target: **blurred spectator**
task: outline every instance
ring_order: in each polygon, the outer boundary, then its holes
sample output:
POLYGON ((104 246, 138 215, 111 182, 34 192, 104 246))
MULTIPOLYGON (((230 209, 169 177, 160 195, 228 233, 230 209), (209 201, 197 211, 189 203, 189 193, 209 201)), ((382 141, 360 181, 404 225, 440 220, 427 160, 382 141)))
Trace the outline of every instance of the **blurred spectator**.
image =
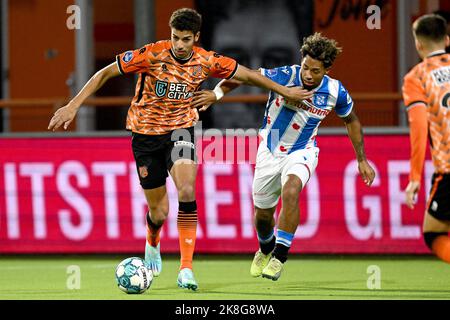
MULTIPOLYGON (((196 7, 203 17, 203 27, 200 40, 203 47, 234 58, 241 64, 256 69, 260 67, 269 68, 301 63, 299 50, 302 39, 312 33, 313 27, 313 4, 311 0, 306 1, 252 0, 243 1, 235 0, 196 0, 196 7)), ((257 128, 261 125, 264 113, 264 104, 252 104, 236 103, 216 106, 207 110, 212 114, 201 115, 206 118, 211 117, 211 123, 203 123, 204 127, 212 126, 218 128, 257 128)), ((262 92, 257 87, 243 86, 236 90, 235 94, 257 94, 262 92)), ((206 84, 209 88, 213 88, 217 80, 206 84)))

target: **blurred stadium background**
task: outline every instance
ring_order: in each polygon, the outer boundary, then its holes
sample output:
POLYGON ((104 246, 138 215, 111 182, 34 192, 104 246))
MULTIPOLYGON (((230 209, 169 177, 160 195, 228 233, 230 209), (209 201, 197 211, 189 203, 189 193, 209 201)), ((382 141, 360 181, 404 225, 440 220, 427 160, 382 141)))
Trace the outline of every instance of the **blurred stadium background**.
MULTIPOLYGON (((203 47, 234 57, 242 64, 254 68, 299 63, 299 48, 302 37, 317 31, 337 40, 344 50, 331 71, 331 76, 341 80, 354 99, 357 113, 364 127, 367 155, 374 165, 378 176, 372 188, 366 188, 357 175, 353 149, 339 118, 331 114, 322 125, 318 139, 321 155, 317 171, 301 198, 301 222, 292 249, 293 253, 332 254, 427 254, 428 250, 422 242, 421 227, 425 201, 433 168, 428 160, 418 206, 413 212, 404 205, 404 195, 409 169, 409 141, 406 115, 400 94, 403 76, 418 62, 410 27, 413 20, 421 14, 439 11, 444 15, 450 10, 450 2, 443 0, 310 0, 294 1, 264 0, 260 1, 208 0, 0 0, 0 255, 15 254, 74 254, 85 253, 142 254, 145 236, 145 201, 136 176, 128 132, 124 130, 126 113, 134 91, 135 77, 128 76, 112 79, 93 97, 88 100, 67 132, 47 133, 47 126, 53 112, 77 92, 95 71, 114 61, 117 54, 159 40, 169 38, 168 18, 179 7, 195 7, 203 16, 204 22, 200 42, 203 47), (377 5, 381 10, 381 29, 367 29, 367 5, 377 5), (80 29, 67 28, 77 12, 72 5, 79 7, 80 29)), ((199 211, 197 253, 250 254, 258 248, 253 228, 251 190, 254 153, 247 152, 244 161, 230 163, 204 162, 200 164, 197 185, 199 211)), ((267 93, 245 86, 201 115, 202 127, 198 130, 235 128, 256 129, 261 124, 267 93)), ((164 227, 162 237, 162 253, 178 253, 178 243, 176 226, 177 200, 173 185, 169 182, 171 208, 169 221, 164 227)), ((254 134, 245 139, 242 135, 238 138, 224 137, 218 140, 236 150, 251 150, 256 141, 254 134)), ((199 138, 204 152, 212 142, 208 134, 199 138)), ((208 81, 204 88, 212 88, 217 81, 208 81)))

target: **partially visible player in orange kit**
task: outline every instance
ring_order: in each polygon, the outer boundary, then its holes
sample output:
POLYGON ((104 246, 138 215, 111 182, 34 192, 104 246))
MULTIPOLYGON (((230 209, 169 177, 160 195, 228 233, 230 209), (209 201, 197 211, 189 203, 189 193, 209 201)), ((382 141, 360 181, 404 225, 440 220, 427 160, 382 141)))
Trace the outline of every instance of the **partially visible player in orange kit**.
POLYGON ((84 100, 99 89, 109 79, 118 75, 132 73, 139 74, 135 94, 128 112, 126 128, 132 132, 132 146, 141 185, 144 190, 149 209, 146 219, 147 223, 147 236, 145 258, 156 277, 162 271, 162 262, 160 252, 160 230, 168 215, 169 204, 165 180, 170 172, 178 192, 179 208, 177 223, 178 227, 181 263, 177 280, 178 287, 197 290, 198 286, 193 274, 192 265, 196 238, 197 216, 197 207, 195 195, 195 187, 197 168, 195 156, 194 126, 198 119, 198 111, 191 106, 193 94, 208 77, 228 79, 232 78, 276 92, 292 101, 300 101, 311 97, 311 93, 304 89, 284 87, 259 74, 252 72, 232 59, 193 45, 199 40, 201 23, 201 17, 195 10, 184 8, 175 11, 170 18, 171 40, 161 41, 149 44, 137 50, 125 52, 117 56, 117 61, 96 73, 70 103, 56 111, 49 124, 49 130, 55 130, 63 125, 65 130, 73 120, 84 100))
POLYGON ((420 186, 420 182, 424 163, 427 141, 428 140, 435 170, 432 180, 432 187, 426 207, 423 228, 424 241, 431 251, 443 261, 450 263, 450 239, 448 235, 450 228, 450 92, 450 55, 445 53, 445 49, 449 44, 449 38, 446 33, 447 21, 439 15, 431 14, 418 18, 413 25, 413 32, 417 51, 423 61, 412 69, 404 78, 403 97, 407 109, 410 126, 411 150, 411 163, 410 180, 406 190, 406 201, 409 208, 414 208, 415 198, 420 186))

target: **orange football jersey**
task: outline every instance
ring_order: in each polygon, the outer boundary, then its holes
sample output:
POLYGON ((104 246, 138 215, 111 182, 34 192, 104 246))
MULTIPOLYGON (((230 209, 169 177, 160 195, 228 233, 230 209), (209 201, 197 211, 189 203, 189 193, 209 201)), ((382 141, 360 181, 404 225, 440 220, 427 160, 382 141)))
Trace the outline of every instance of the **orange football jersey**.
POLYGON ((176 58, 172 52, 170 40, 166 40, 146 45, 142 48, 117 55, 116 60, 121 74, 136 73, 140 74, 136 85, 135 94, 128 112, 126 128, 137 133, 151 135, 161 135, 176 129, 191 127, 195 125, 198 119, 198 112, 191 105, 193 93, 198 90, 201 84, 209 77, 229 79, 233 77, 237 69, 238 65, 236 61, 230 58, 222 56, 212 51, 207 51, 199 47, 194 47, 190 59, 183 60, 176 58))
POLYGON ((425 154, 425 148, 420 141, 426 141, 427 134, 429 138, 431 152, 436 173, 450 173, 450 114, 449 110, 450 98, 450 54, 438 53, 427 58, 422 62, 413 68, 404 78, 403 93, 404 102, 407 107, 410 120, 416 118, 416 122, 420 122, 425 123, 424 118, 427 119, 426 125, 419 126, 411 125, 411 134, 412 158, 411 167, 413 180, 417 180, 422 171, 425 154))

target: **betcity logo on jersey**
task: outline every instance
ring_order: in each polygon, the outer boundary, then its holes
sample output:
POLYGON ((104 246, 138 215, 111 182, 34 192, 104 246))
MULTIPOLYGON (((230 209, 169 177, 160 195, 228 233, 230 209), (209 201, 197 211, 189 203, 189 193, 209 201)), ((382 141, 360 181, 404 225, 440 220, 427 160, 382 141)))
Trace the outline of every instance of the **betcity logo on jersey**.
POLYGON ((192 97, 192 93, 187 91, 187 84, 179 83, 174 83, 158 80, 157 79, 155 86, 155 92, 158 97, 163 98, 161 97, 166 97, 170 99, 183 100, 184 100, 188 99, 192 97))

